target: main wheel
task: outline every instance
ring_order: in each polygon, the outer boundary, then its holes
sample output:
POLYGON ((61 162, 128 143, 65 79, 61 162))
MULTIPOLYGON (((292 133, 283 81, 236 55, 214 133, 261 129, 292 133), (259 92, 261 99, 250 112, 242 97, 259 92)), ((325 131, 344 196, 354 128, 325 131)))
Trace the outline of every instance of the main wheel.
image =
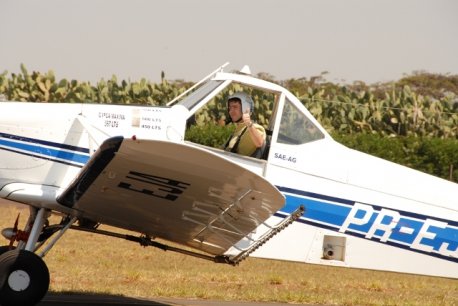
POLYGON ((5 306, 21 305, 30 306, 37 304, 44 296, 48 291, 50 279, 49 275, 49 271, 43 260, 38 256, 32 252, 21 250, 11 250, 0 255, 0 305, 5 306))
MULTIPOLYGON (((4 253, 10 250, 10 247, 8 246, 0 246, 0 256, 4 253)), ((13 248, 14 250, 14 247, 13 248)))

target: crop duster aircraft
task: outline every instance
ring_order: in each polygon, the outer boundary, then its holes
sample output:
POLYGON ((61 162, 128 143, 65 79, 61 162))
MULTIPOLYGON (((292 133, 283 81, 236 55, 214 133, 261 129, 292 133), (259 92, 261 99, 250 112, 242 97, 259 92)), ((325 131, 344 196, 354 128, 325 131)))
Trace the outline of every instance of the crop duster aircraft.
POLYGON ((247 67, 236 73, 224 73, 225 64, 164 107, 122 105, 0 102, 0 197, 28 205, 31 214, 23 230, 15 226, 1 231, 10 243, 0 248, 0 305, 34 305, 45 295, 49 286, 50 275, 42 258, 68 229, 76 229, 120 238, 217 262, 235 265, 249 255, 259 257, 344 267, 352 267, 458 278, 458 185, 348 148, 334 141, 298 99, 282 86, 250 76, 247 67), (199 111, 209 103, 214 103, 216 96, 222 97, 235 88, 260 91, 271 98, 265 146, 257 157, 244 156, 184 140, 187 126, 199 119, 199 111), (138 233, 138 235, 124 235, 97 228, 101 223, 138 233), (50 214, 63 216, 58 224, 49 224, 50 214), (164 240, 183 247, 170 246, 164 240))

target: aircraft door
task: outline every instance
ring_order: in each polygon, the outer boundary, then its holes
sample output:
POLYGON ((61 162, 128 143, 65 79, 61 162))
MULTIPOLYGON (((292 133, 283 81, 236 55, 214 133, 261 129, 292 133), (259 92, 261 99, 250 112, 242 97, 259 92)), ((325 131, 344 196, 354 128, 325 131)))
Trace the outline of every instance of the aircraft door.
POLYGON ((348 174, 348 170, 345 161, 345 157, 339 145, 335 143, 327 133, 316 120, 295 97, 286 95, 280 101, 273 131, 268 160, 268 165, 266 169, 266 177, 276 180, 282 177, 282 181, 277 184, 284 184, 290 180, 291 176, 296 177, 289 182, 290 185, 297 185, 298 178, 291 170, 298 174, 304 174, 300 177, 305 179, 304 175, 308 175, 307 179, 315 178, 319 177, 331 179, 337 181, 346 182, 348 174))
POLYGON ((326 153, 323 147, 325 141, 326 133, 319 124, 307 110, 301 104, 295 97, 291 97, 286 94, 282 94, 278 103, 268 158, 268 163, 265 175, 273 180, 279 180, 278 185, 297 185, 297 177, 291 170, 297 173, 306 173, 315 172, 310 169, 316 166, 322 160, 321 156, 326 153))

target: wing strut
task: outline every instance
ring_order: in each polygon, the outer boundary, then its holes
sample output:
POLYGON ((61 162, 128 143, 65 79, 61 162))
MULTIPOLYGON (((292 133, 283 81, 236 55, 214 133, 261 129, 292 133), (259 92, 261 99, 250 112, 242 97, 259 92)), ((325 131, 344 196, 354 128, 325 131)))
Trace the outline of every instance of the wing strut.
POLYGON ((231 262, 228 256, 212 256, 200 253, 178 248, 154 241, 150 237, 146 236, 142 236, 138 237, 133 235, 123 234, 102 230, 82 227, 78 226, 71 226, 71 229, 103 235, 118 238, 124 239, 130 241, 137 242, 143 246, 150 246, 155 247, 161 249, 165 251, 170 251, 179 253, 215 262, 216 263, 225 263, 235 265, 235 263, 231 262))

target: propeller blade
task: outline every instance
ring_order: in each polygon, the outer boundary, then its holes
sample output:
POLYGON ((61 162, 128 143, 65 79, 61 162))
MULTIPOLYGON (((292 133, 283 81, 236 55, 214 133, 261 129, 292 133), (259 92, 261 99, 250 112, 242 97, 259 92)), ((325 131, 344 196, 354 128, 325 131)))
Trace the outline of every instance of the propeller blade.
POLYGON ((10 239, 9 245, 9 249, 11 250, 13 249, 13 245, 17 237, 18 229, 18 225, 19 221, 20 213, 19 213, 14 224, 13 230, 13 234, 14 233, 10 239))

